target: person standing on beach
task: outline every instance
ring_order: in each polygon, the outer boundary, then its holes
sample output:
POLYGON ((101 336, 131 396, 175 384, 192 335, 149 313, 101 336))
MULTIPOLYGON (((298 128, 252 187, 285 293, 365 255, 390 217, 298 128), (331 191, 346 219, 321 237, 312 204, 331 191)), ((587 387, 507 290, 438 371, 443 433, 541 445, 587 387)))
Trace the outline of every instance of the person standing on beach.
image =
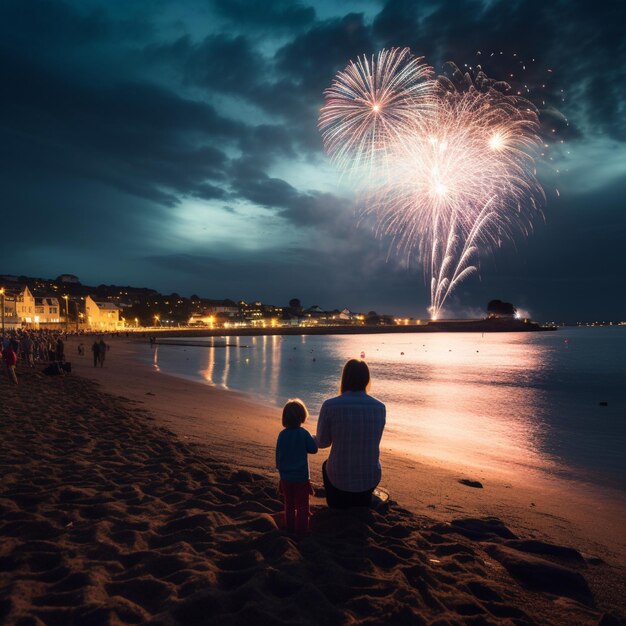
POLYGON ((307 532, 309 528, 309 497, 313 492, 310 480, 308 461, 308 454, 315 454, 319 449, 314 439, 302 425, 308 416, 308 412, 303 402, 298 399, 291 399, 285 405, 282 416, 282 424, 284 428, 279 435, 276 446, 276 465, 280 475, 279 491, 283 495, 284 505, 284 519, 287 530, 303 533, 307 532))
POLYGON ((95 341, 94 342, 91 349, 92 349, 93 357, 93 364, 96 368, 98 364, 100 359, 99 354, 100 356, 100 347, 99 342, 95 341))
POLYGON ((101 339, 99 343, 99 357, 100 367, 103 367, 108 347, 106 343, 101 339))
POLYGON ((34 367, 34 343, 32 337, 27 333, 23 337, 21 345, 23 357, 31 368, 34 367))
POLYGON ((340 386, 340 395, 325 401, 320 411, 316 438, 319 448, 331 447, 329 458, 321 465, 328 506, 332 508, 346 508, 356 506, 370 506, 372 498, 372 493, 381 480, 380 443, 386 421, 386 408, 384 404, 366 393, 370 386, 370 371, 364 360, 351 359, 344 366, 340 386))
POLYGON ((56 361, 61 362, 65 361, 64 347, 64 343, 61 336, 57 338, 55 351, 56 361))
POLYGON ((10 379, 17 385, 18 383, 16 372, 17 356, 16 349, 16 342, 10 341, 7 347, 3 352, 3 359, 6 365, 8 374, 10 379))

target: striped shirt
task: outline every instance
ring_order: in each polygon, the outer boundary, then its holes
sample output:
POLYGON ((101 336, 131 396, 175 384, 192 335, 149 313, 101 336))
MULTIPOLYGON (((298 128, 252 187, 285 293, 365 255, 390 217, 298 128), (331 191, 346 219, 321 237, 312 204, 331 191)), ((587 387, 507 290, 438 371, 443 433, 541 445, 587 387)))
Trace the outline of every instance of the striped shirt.
POLYGON ((381 468, 379 458, 379 446, 386 420, 386 405, 364 392, 352 392, 348 391, 337 397, 325 401, 320 411, 316 437, 319 448, 326 448, 332 445, 326 468, 327 474, 333 486, 343 491, 360 492, 376 487, 381 480, 381 468))

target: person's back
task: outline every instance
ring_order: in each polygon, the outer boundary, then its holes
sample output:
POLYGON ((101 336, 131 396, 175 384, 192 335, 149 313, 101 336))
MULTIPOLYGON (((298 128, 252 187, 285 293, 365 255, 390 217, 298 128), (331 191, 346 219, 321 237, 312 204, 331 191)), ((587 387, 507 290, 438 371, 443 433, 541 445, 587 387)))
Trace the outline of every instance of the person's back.
POLYGON ((3 358, 5 362, 8 367, 15 366, 17 362, 17 354, 12 344, 10 343, 3 352, 3 358))
POLYGON ((379 457, 379 447, 386 421, 386 409, 384 404, 364 391, 346 391, 339 396, 325 401, 321 409, 317 436, 319 447, 326 447, 332 443, 326 470, 333 484, 339 489, 351 492, 358 492, 375 487, 381 480, 381 471, 379 457))
POLYGON ((18 347, 16 343, 10 342, 9 344, 3 352, 3 358, 5 362, 9 376, 15 384, 19 384, 18 383, 16 372, 17 357, 17 353, 16 348, 18 347))
POLYGON ((60 337, 57 339, 56 346, 56 360, 59 361, 64 361, 64 343, 60 337))
POLYGON ((279 471, 281 480, 292 482, 297 482, 308 481, 310 477, 309 472, 308 459, 308 455, 316 452, 317 448, 312 437, 308 431, 302 427, 297 427, 293 428, 286 428, 281 431, 278 437, 276 448, 276 466, 279 471))
POLYGON ((320 448, 332 447, 328 458, 322 465, 322 472, 328 505, 334 508, 343 508, 353 506, 368 506, 371 502, 372 493, 381 480, 380 444, 386 420, 385 404, 367 394, 370 384, 370 371, 364 360, 350 359, 343 368, 340 386, 340 395, 325 401, 321 408, 317 428, 317 443, 320 448))

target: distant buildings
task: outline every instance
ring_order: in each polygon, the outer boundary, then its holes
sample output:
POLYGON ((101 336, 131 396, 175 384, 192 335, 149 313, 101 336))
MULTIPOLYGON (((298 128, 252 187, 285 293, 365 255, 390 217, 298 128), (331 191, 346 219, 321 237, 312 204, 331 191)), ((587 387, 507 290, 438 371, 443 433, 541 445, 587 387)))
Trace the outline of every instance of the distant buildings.
POLYGON ((120 308, 113 303, 107 300, 97 300, 88 295, 85 299, 85 315, 87 327, 92 330, 105 331, 116 331, 124 328, 124 322, 120 318, 120 308))
POLYGON ((114 285, 87 286, 82 284, 76 275, 62 274, 54 279, 36 278, 26 276, 0 275, 0 288, 4 293, 4 327, 19 328, 47 328, 72 331, 118 331, 122 329, 198 327, 221 328, 340 326, 351 325, 388 325, 400 323, 397 319, 371 311, 366 314, 356 313, 347 308, 326 310, 317 305, 304 308, 299 299, 294 298, 284 306, 276 306, 256 300, 248 301, 221 300, 202 298, 194 294, 189 299, 176 293, 165 295, 151 289, 114 285))
POLYGON ((61 321, 60 306, 58 298, 54 296, 36 296, 32 294, 28 286, 18 285, 3 288, 3 312, 0 310, 0 318, 4 312, 4 326, 12 328, 27 327, 37 328, 46 326, 50 324, 59 324, 61 321))
MULTIPOLYGON (((75 316, 71 323, 71 329, 116 331, 124 327, 124 323, 120 316, 120 308, 108 300, 97 300, 89 295, 82 297, 65 294, 60 298, 54 293, 49 293, 59 288, 42 282, 35 282, 36 287, 34 292, 26 285, 19 282, 19 277, 5 276, 0 277, 1 308, 0 317, 5 329, 30 328, 38 329, 43 328, 64 330, 70 328, 69 319, 70 307, 75 316)), ((70 275, 63 275, 56 280, 74 285, 81 285, 76 276, 70 275)))
POLYGON ((61 324, 61 319, 60 304, 58 298, 45 296, 43 297, 38 297, 34 299, 35 304, 34 308, 35 312, 32 323, 26 319, 24 320, 27 325, 42 326, 46 326, 50 324, 61 324))

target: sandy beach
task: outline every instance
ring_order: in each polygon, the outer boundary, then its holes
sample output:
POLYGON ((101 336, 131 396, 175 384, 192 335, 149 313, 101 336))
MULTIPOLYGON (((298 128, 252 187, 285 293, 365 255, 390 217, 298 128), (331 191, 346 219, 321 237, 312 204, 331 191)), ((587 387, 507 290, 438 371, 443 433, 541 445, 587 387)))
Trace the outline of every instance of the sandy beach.
POLYGON ((74 372, 67 377, 46 377, 36 370, 19 369, 20 386, 12 387, 2 372, 3 409, 0 424, 0 622, 17 626, 68 624, 278 624, 617 624, 626 623, 626 540, 622 522, 626 514, 623 492, 607 490, 599 493, 586 484, 469 471, 425 461, 383 439, 383 486, 391 495, 389 504, 379 510, 329 511, 322 497, 320 467, 327 454, 323 451, 311 460, 312 476, 316 489, 310 535, 298 539, 281 530, 273 460, 280 412, 244 395, 165 375, 138 357, 149 353, 149 347, 134 340, 113 339, 104 368, 92 368, 89 356, 76 357, 76 340, 68 342, 74 372), (463 478, 482 482, 481 490, 459 483, 463 478))

